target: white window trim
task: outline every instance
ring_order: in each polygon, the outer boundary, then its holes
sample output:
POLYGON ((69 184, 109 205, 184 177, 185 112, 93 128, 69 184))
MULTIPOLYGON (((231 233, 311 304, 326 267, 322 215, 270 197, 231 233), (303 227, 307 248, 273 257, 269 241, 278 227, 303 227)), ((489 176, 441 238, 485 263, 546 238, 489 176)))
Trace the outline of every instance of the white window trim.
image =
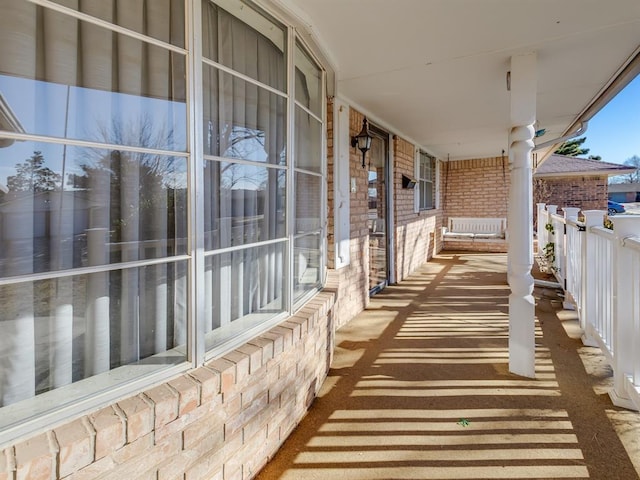
POLYGON ((440 172, 438 159, 433 155, 422 149, 416 147, 415 158, 415 167, 414 172, 416 180, 416 185, 414 199, 414 211, 417 213, 423 211, 431 211, 439 208, 439 176, 440 172), (431 158, 434 162, 433 169, 434 169, 433 176, 433 188, 434 192, 433 207, 421 209, 420 206, 420 199, 421 195, 420 184, 422 179, 420 176, 420 167, 421 153, 423 153, 431 158))
MULTIPOLYGON (((414 213, 420 213, 420 184, 418 180, 414 189, 414 213)), ((419 178, 420 156, 420 148, 415 148, 414 157, 414 178, 417 179, 419 178)))
POLYGON ((349 147, 350 143, 349 126, 350 109, 348 104, 342 100, 334 98, 334 149, 333 153, 334 157, 334 232, 335 270, 350 265, 350 184, 349 147))

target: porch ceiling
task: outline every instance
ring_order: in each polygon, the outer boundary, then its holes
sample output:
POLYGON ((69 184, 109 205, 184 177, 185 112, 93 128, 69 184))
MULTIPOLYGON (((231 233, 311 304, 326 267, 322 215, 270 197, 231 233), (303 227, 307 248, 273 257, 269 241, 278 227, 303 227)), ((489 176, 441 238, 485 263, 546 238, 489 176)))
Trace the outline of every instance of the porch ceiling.
POLYGON ((271 0, 299 18, 312 39, 321 47, 334 68, 338 95, 354 103, 374 120, 392 127, 394 132, 407 137, 441 158, 457 159, 500 155, 508 146, 510 96, 505 84, 511 55, 537 51, 538 57, 537 128, 547 129, 541 143, 562 135, 598 95, 640 46, 640 2, 636 0, 535 0, 271 0))

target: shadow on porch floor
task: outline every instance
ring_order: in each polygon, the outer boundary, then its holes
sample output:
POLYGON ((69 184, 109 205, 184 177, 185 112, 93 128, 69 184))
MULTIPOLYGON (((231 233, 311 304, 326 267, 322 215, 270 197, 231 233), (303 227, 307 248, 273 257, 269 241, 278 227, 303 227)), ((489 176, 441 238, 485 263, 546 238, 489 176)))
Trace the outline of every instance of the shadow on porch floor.
POLYGON ((275 457, 256 478, 260 480, 495 479, 639 479, 633 464, 638 463, 638 414, 615 408, 605 393, 612 376, 597 349, 582 346, 574 313, 560 310, 562 303, 555 290, 535 288, 536 308, 537 363, 535 381, 508 373, 508 287, 506 281, 506 255, 443 252, 401 284, 390 286, 371 300, 370 307, 337 333, 335 362, 314 406, 275 457))

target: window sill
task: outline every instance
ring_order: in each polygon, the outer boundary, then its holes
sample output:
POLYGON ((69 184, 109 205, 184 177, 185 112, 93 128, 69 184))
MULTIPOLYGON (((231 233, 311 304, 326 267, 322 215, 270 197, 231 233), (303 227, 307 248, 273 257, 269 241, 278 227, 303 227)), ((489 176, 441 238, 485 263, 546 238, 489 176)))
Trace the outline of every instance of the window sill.
POLYGON ((170 378, 190 369, 192 364, 184 361, 186 355, 182 348, 177 348, 170 351, 150 357, 137 363, 120 367, 104 373, 93 376, 19 402, 0 408, 0 449, 24 437, 30 436, 44 429, 50 429, 105 405, 134 394, 155 383, 170 378))

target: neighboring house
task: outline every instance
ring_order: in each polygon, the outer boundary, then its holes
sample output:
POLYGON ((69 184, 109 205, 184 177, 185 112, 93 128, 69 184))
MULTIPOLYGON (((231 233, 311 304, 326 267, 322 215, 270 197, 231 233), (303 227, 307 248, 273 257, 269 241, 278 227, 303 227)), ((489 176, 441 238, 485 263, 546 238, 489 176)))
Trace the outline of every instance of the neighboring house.
POLYGON ((632 79, 640 66, 640 57, 628 57, 637 48, 637 24, 619 21, 635 16, 635 2, 614 0, 583 7, 581 0, 565 0, 545 9, 507 0, 483 2, 323 2, 315 0, 192 0, 84 1, 14 0, 3 3, 0 27, 0 185, 2 271, 0 283, 0 478, 121 478, 250 479, 279 448, 315 399, 331 365, 335 332, 369 305, 370 295, 407 277, 442 248, 440 233, 445 216, 509 216, 510 307, 510 372, 535 376, 535 341, 531 239, 531 151, 537 122, 555 139, 572 133, 632 79), (351 144, 368 120, 371 147, 364 155, 351 144))
POLYGON ((620 203, 627 203, 640 202, 640 183, 616 183, 608 185, 608 199, 620 203))
POLYGON ((627 166, 590 159, 553 154, 541 163, 534 171, 534 203, 544 203, 548 205, 557 205, 560 211, 563 207, 577 207, 585 210, 596 209, 606 210, 608 197, 608 179, 613 176, 630 173, 636 170, 627 166))

